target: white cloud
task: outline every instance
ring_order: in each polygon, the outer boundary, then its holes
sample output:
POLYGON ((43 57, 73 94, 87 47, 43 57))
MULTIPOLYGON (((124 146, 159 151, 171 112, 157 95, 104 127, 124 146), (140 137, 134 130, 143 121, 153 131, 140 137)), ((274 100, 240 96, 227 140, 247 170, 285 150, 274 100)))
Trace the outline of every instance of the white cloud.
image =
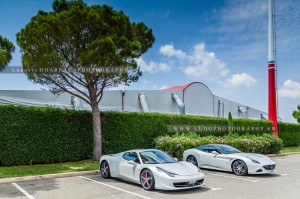
POLYGON ((169 87, 165 85, 163 86, 162 86, 158 89, 163 90, 164 90, 168 88, 169 87))
POLYGON ((225 63, 216 58, 216 56, 214 52, 208 52, 205 48, 205 44, 203 43, 199 43, 194 46, 193 51, 190 55, 187 56, 187 66, 182 68, 183 71, 186 75, 194 77, 200 77, 205 75, 218 76, 226 76, 229 72, 229 71, 226 67, 225 63))
POLYGON ((220 12, 223 19, 224 20, 238 21, 242 20, 255 19, 260 18, 261 15, 266 15, 268 12, 268 1, 254 0, 248 1, 250 0, 241 0, 237 1, 231 0, 232 1, 228 1, 228 3, 227 7, 220 12))
POLYGON ((164 55, 168 57, 172 57, 183 58, 187 55, 181 50, 175 49, 173 45, 168 44, 166 45, 161 46, 159 52, 164 55))
POLYGON ((250 75, 246 73, 241 73, 243 74, 232 74, 230 78, 226 79, 225 84, 223 84, 223 86, 233 88, 247 88, 252 86, 257 83, 257 80, 253 77, 250 75))
POLYGON ((168 64, 164 63, 151 61, 148 63, 145 61, 144 61, 142 57, 136 59, 137 64, 140 66, 142 72, 154 73, 161 72, 167 72, 171 70, 171 68, 168 64))
POLYGON ((294 99, 300 99, 300 83, 289 79, 284 82, 282 88, 279 89, 278 93, 279 97, 283 98, 294 99))

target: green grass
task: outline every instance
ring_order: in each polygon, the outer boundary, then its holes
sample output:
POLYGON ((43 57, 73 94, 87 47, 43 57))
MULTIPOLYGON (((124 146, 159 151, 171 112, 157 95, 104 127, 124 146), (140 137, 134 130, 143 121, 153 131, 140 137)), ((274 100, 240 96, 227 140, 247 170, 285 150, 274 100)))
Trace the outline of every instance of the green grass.
POLYGON ((0 178, 18 177, 36 175, 52 174, 59 173, 74 172, 79 171, 83 171, 98 170, 99 168, 99 163, 97 162, 93 162, 90 160, 83 160, 85 161, 74 162, 60 163, 54 164, 36 165, 22 166, 0 167, 0 178))
POLYGON ((300 152, 300 146, 295 146, 291 147, 285 147, 279 152, 282 153, 287 153, 296 152, 300 152))

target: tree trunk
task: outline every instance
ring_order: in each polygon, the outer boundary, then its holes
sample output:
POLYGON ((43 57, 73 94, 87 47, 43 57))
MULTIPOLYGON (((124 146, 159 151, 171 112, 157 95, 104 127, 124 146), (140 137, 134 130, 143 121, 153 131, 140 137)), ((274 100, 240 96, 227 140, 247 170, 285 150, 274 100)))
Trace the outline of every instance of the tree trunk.
POLYGON ((93 157, 93 161, 99 161, 100 158, 102 154, 102 150, 101 129, 100 112, 97 101, 93 101, 95 102, 91 102, 92 113, 93 123, 93 157))

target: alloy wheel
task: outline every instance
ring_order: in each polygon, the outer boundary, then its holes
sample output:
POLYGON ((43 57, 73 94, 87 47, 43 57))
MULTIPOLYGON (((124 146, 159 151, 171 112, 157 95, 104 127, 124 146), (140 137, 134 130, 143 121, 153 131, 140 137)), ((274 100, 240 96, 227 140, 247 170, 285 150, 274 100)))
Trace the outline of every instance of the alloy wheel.
POLYGON ((186 160, 188 162, 189 162, 198 167, 198 163, 196 158, 195 157, 191 155, 192 156, 188 156, 186 160))
POLYGON ((143 170, 141 174, 140 179, 142 186, 145 190, 153 190, 154 188, 155 182, 154 177, 151 171, 147 169, 143 170))
POLYGON ((103 161, 101 165, 100 171, 103 178, 110 178, 110 169, 108 164, 107 161, 103 161))
POLYGON ((235 174, 240 176, 245 175, 248 173, 248 169, 246 164, 242 160, 238 160, 234 162, 232 166, 233 171, 235 174))

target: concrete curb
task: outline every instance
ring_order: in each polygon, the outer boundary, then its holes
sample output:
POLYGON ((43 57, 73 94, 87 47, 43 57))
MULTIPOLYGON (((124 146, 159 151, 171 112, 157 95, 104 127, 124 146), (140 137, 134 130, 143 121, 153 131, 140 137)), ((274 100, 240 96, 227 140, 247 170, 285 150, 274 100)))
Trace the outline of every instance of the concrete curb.
POLYGON ((270 157, 283 156, 292 155, 296 154, 300 154, 300 152, 290 152, 292 153, 288 153, 276 154, 268 154, 266 155, 270 157))
POLYGON ((70 177, 86 175, 92 175, 99 174, 99 171, 97 170, 93 170, 91 171, 73 172, 67 173, 51 174, 32 176, 26 176, 22 177, 6 178, 0 179, 0 184, 10 183, 17 182, 31 181, 42 180, 57 178, 70 177))

